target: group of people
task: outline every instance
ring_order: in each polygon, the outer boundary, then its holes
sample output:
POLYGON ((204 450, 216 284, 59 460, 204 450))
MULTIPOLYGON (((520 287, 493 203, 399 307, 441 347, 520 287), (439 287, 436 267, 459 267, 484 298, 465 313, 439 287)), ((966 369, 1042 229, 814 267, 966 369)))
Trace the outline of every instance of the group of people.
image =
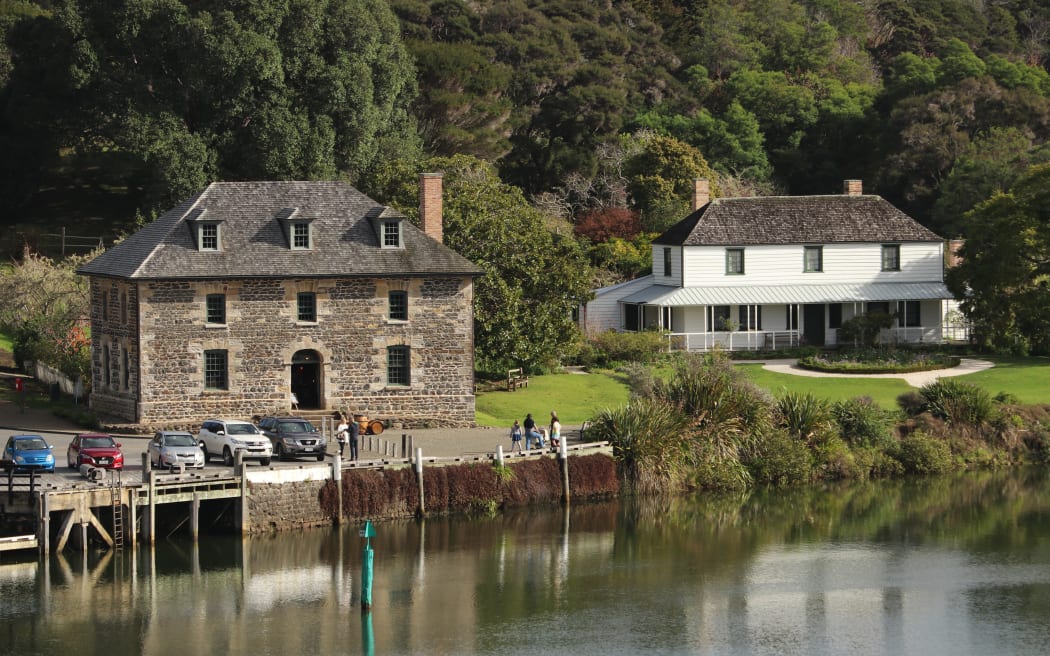
POLYGON ((526 450, 531 450, 534 442, 536 447, 541 449, 548 445, 553 449, 559 448, 561 440, 561 425, 555 411, 551 411, 549 428, 538 427, 531 413, 528 413, 522 424, 515 420, 511 429, 510 435, 512 443, 511 452, 515 450, 522 452, 522 443, 524 439, 526 450))
POLYGON ((343 459, 344 453, 347 446, 349 446, 350 454, 350 461, 358 461, 358 441, 360 429, 359 424, 346 414, 341 411, 337 413, 339 422, 336 428, 336 437, 339 448, 340 459, 343 459))

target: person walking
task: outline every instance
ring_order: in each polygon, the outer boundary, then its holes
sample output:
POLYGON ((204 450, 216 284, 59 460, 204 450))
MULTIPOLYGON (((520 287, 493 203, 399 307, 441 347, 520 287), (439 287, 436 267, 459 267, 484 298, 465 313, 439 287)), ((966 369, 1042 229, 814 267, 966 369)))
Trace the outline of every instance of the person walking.
POLYGON ((349 427, 347 418, 345 414, 339 411, 338 416, 339 423, 336 428, 336 437, 338 444, 340 461, 343 459, 345 448, 347 444, 349 433, 349 427))
MULTIPOLYGON (((351 420, 349 423, 348 438, 348 444, 350 451, 350 461, 358 461, 358 441, 360 429, 359 422, 351 420)), ((353 417, 352 413, 350 416, 353 417)))
POLYGON ((553 450, 559 447, 561 439, 561 425, 555 411, 551 411, 550 416, 551 416, 551 420, 549 428, 550 434, 550 444, 553 450))
POLYGON ((511 453, 513 453, 516 449, 519 453, 522 452, 521 444, 522 438, 522 428, 518 421, 519 420, 514 420, 513 427, 512 425, 510 435, 512 442, 511 453))
POLYGON ((528 413, 523 424, 525 435, 525 448, 530 451, 532 447, 532 442, 538 434, 535 430, 536 425, 531 413, 528 413))

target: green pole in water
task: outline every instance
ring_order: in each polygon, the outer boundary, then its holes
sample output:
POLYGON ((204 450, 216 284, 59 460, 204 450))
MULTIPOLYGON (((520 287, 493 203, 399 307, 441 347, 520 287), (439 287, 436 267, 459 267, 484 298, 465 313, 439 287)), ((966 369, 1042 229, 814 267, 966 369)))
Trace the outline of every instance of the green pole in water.
POLYGON ((374 656, 375 652, 375 644, 372 623, 372 617, 370 611, 363 611, 362 616, 362 654, 365 656, 374 656))
POLYGON ((375 537, 375 529, 370 521, 366 521, 365 525, 359 532, 360 536, 366 538, 366 544, 363 552, 362 573, 361 605, 363 614, 369 612, 371 608, 372 598, 372 586, 374 553, 370 543, 370 538, 375 537))

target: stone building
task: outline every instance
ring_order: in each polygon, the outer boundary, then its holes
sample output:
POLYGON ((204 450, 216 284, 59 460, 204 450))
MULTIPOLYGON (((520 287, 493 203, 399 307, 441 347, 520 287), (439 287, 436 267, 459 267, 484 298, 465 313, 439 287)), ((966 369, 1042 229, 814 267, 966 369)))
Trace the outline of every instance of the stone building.
POLYGON ((413 425, 437 421, 458 426, 474 422, 473 367, 473 280, 482 270, 442 244, 441 175, 424 173, 420 179, 422 231, 400 214, 341 182, 215 182, 79 269, 91 281, 92 407, 99 415, 145 425, 190 425, 213 416, 245 417, 289 410, 294 397, 302 409, 343 409, 413 425))

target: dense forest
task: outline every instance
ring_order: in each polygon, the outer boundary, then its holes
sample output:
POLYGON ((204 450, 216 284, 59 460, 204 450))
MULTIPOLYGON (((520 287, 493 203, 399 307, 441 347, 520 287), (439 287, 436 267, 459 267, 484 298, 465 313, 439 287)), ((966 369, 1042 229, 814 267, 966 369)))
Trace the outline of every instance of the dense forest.
MULTIPOLYGON (((862 178, 867 192, 879 194, 949 239, 994 233, 972 209, 1027 176, 1039 181, 1039 164, 1050 161, 1049 6, 1040 0, 368 0, 0 0, 0 206, 9 237, 39 223, 116 235, 214 180, 344 178, 375 198, 412 210, 411 174, 429 166, 449 167, 448 185, 494 193, 493 200, 460 207, 463 232, 449 234, 471 256, 467 225, 483 210, 491 216, 526 216, 505 239, 557 244, 557 252, 537 248, 533 267, 574 258, 594 266, 554 291, 568 308, 585 296, 588 286, 631 276, 648 269, 648 239, 685 215, 692 178, 711 177, 715 195, 838 193, 845 178, 862 178)), ((536 311, 545 302, 516 281, 522 272, 500 271, 498 240, 480 258, 511 283, 494 290, 493 313, 536 311)), ((1027 284, 1045 283, 1050 263, 1037 261, 1020 274, 1027 284)), ((1050 253, 1045 217, 1035 247, 1050 253)))

